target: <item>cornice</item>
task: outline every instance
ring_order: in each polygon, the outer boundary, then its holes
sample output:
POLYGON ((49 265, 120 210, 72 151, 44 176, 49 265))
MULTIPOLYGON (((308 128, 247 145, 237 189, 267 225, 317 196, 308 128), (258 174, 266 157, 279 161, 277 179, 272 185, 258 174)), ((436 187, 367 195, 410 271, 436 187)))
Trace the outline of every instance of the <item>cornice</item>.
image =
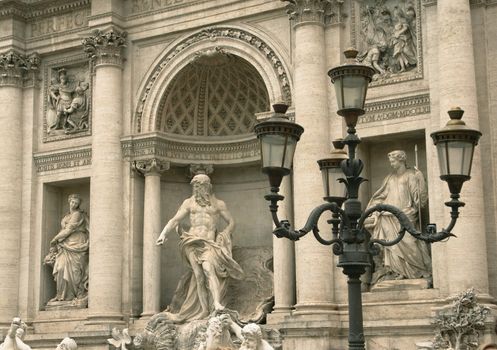
POLYGON ((430 94, 421 94, 419 95, 409 96, 400 98, 381 101, 366 103, 365 107, 366 113, 365 115, 359 118, 358 124, 363 124, 388 120, 406 118, 430 113, 430 94))
POLYGON ((215 165, 220 164, 240 164, 250 162, 256 162, 260 160, 260 150, 258 141, 254 135, 242 138, 226 140, 220 139, 177 137, 173 135, 157 132, 152 133, 128 136, 121 139, 122 152, 125 159, 132 162, 135 161, 154 158, 167 162, 178 164, 202 163, 215 165))
POLYGON ((35 153, 33 157, 37 172, 42 173, 50 171, 87 166, 91 165, 91 160, 92 152, 91 147, 87 146, 84 147, 47 152, 35 153))
POLYGON ((19 0, 8 0, 3 2, 0 12, 0 18, 17 17, 25 20, 36 19, 43 17, 59 14, 65 12, 73 11, 78 8, 89 7, 91 4, 91 0, 75 0, 71 1, 65 0, 57 0, 41 1, 29 3, 19 0))

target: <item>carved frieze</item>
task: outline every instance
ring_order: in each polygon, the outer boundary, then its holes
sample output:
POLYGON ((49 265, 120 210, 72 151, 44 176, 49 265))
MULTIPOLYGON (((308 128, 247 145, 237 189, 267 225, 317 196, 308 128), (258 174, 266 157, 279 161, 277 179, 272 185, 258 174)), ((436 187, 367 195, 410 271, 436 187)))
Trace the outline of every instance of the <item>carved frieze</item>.
POLYGON ((253 34, 237 28, 223 27, 216 27, 214 28, 207 28, 188 37, 183 40, 170 50, 168 55, 163 58, 148 79, 144 89, 141 93, 135 115, 137 131, 141 133, 141 122, 143 110, 150 93, 159 76, 162 71, 174 57, 187 48, 195 44, 204 40, 209 40, 213 41, 217 38, 229 38, 235 40, 241 41, 254 47, 263 53, 270 62, 278 77, 284 100, 287 104, 291 105, 291 94, 289 81, 289 77, 281 61, 272 48, 266 44, 263 40, 253 34))
POLYGON ((419 95, 411 96, 396 99, 367 103, 365 106, 366 114, 359 118, 358 124, 363 124, 381 121, 404 118, 421 115, 425 115, 430 113, 430 98, 429 94, 423 94, 419 95))
POLYGON ((179 164, 204 163, 216 165, 217 164, 231 164, 260 161, 260 147, 256 138, 252 135, 241 140, 233 141, 215 142, 195 139, 195 141, 178 138, 161 133, 152 133, 138 136, 134 136, 126 137, 121 140, 122 149, 124 157, 131 161, 136 160, 147 159, 151 157, 156 157, 166 161, 179 164))
POLYGON ((304 22, 315 22, 325 24, 342 23, 344 16, 342 10, 343 0, 280 0, 287 3, 286 9, 290 19, 296 24, 304 22))
POLYGON ((8 86, 23 87, 25 81, 29 79, 34 80, 40 65, 40 59, 38 54, 34 53, 27 56, 14 50, 10 50, 0 54, 0 86, 8 86))
POLYGON ((366 0, 355 4, 352 8, 352 32, 351 37, 352 45, 359 48, 358 60, 371 66, 377 71, 370 86, 395 83, 422 78, 423 72, 421 26, 420 0, 366 0))
POLYGON ((82 40, 82 43, 84 51, 87 55, 95 64, 97 66, 102 64, 122 66, 124 58, 122 50, 125 46, 127 33, 126 32, 113 29, 104 32, 98 29, 92 31, 92 35, 82 40))
POLYGON ((80 56, 49 62, 45 65, 44 80, 44 132, 43 142, 53 141, 75 137, 91 135, 91 99, 92 83, 91 64, 80 56))
POLYGON ((41 173, 58 170, 72 168, 87 166, 91 165, 91 156, 92 154, 90 146, 89 147, 81 148, 61 151, 38 153, 33 156, 37 172, 41 173))

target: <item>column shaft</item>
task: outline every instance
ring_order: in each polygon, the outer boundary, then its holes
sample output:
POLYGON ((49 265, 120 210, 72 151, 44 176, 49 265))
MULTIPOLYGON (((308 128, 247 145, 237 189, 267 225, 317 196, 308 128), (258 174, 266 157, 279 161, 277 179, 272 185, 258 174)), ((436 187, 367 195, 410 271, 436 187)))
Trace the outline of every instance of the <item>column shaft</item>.
MULTIPOLYGON (((469 127, 475 128, 479 126, 477 101, 472 31, 470 9, 470 3, 466 0, 438 0, 437 11, 439 34, 439 83, 440 113, 440 126, 445 125, 448 119, 447 112, 452 106, 460 106, 465 112, 463 119, 469 127)), ((461 215, 453 232, 459 237, 448 240, 446 260, 450 295, 473 286, 481 293, 488 293, 488 281, 486 251, 486 232, 484 218, 484 209, 482 178, 481 151, 477 148, 474 156, 471 180, 464 184, 461 195, 461 200, 467 203, 461 210, 461 215)), ((445 199, 449 199, 447 189, 445 199)))
MULTIPOLYGON (((283 239, 273 236, 273 250, 274 272, 274 291, 275 303, 273 313, 282 313, 289 314, 295 303, 295 247, 294 242, 287 239, 283 239)), ((280 217, 281 217, 293 222, 293 198, 291 177, 287 176, 283 180, 282 184, 280 188, 280 193, 285 196, 285 200, 280 205, 280 217)))
MULTIPOLYGON (((324 39, 324 27, 320 22, 301 22, 295 26, 295 69, 294 73, 295 91, 295 107, 296 121, 305 128, 294 159, 294 172, 295 186, 294 190, 295 208, 295 224, 298 229, 304 225, 311 210, 322 202, 323 191, 321 181, 321 176, 316 161, 326 155, 329 150, 329 128, 327 108, 327 86, 326 63, 324 39)), ((331 249, 319 244, 312 235, 308 235, 295 244, 296 250, 297 311, 303 313, 330 309, 333 298, 333 261, 331 249)))
POLYGON ((160 216, 161 204, 160 173, 155 172, 151 172, 145 176, 144 220, 143 237, 143 311, 142 316, 152 316, 160 311, 160 276, 161 272, 160 265, 160 254, 161 250, 155 243, 161 230, 161 214, 160 216))
POLYGON ((0 181, 0 240, 3 250, 0 256, 0 273, 3 281, 0 285, 0 324, 10 324, 12 318, 18 314, 18 298, 20 246, 22 215, 21 217, 22 169, 22 99, 23 93, 20 86, 6 85, 0 85, 0 123, 3 128, 2 136, 0 140, 0 149, 2 149, 2 157, 0 157, 0 166, 5 170, 0 181))
POLYGON ((93 319, 104 319, 121 318, 122 284, 122 259, 124 226, 123 225, 123 207, 122 162, 120 138, 122 131, 122 72, 121 67, 114 65, 96 65, 93 111, 92 168, 90 199, 90 229, 89 316, 93 319))

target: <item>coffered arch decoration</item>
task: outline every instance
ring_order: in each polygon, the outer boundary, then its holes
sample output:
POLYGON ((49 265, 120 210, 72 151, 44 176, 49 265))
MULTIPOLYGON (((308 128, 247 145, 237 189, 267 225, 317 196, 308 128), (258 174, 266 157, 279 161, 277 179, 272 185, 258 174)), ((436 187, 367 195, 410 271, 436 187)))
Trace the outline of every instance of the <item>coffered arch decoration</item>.
POLYGON ((255 114, 270 110, 268 93, 264 81, 255 68, 246 61, 238 56, 226 53, 221 49, 217 48, 214 50, 198 54, 197 59, 182 69, 169 84, 160 102, 155 127, 157 131, 188 136, 225 136, 250 134, 256 121, 255 114))
POLYGON ((274 47, 279 47, 267 38, 263 39, 264 33, 256 33, 256 29, 252 28, 219 26, 206 28, 176 40, 164 54, 158 58, 142 83, 133 119, 134 133, 145 133, 159 131, 175 134, 197 136, 225 136, 246 134, 254 121, 253 116, 251 122, 239 114, 237 118, 227 118, 221 123, 221 117, 210 120, 205 117, 209 115, 208 110, 193 110, 193 106, 189 107, 194 116, 187 120, 183 117, 186 112, 182 109, 187 107, 187 102, 195 103, 209 97, 202 93, 210 94, 209 107, 211 112, 220 116, 229 113, 224 107, 231 105, 229 112, 233 116, 242 106, 246 112, 253 109, 254 113, 268 111, 270 104, 282 101, 291 105, 291 81, 286 63, 274 47), (190 92, 190 100, 182 95, 183 100, 180 104, 177 88, 190 92), (197 74, 210 74, 210 81, 194 78, 197 74), (215 65, 223 65, 231 67, 228 72, 215 65), (163 115, 172 112, 178 118, 168 118, 163 115), (216 108, 216 90, 218 98, 223 97, 216 108), (228 82, 229 86, 223 86, 222 81, 228 82), (207 84, 202 87, 194 84, 207 84), (233 99, 238 102, 229 103, 233 99), (177 109, 179 102, 181 109, 177 109), (194 86, 185 86, 190 83, 194 86))

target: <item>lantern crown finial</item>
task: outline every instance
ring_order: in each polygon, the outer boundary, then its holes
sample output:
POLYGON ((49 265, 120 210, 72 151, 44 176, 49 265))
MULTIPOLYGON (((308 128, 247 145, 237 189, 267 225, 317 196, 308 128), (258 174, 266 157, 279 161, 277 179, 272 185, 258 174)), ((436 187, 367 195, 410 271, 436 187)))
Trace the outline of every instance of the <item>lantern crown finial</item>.
POLYGON ((276 102, 276 103, 272 105, 274 112, 278 114, 285 114, 287 111, 289 107, 286 103, 282 102, 276 102))
POLYGON ((355 61, 358 54, 358 50, 357 49, 353 47, 350 47, 345 50, 344 49, 344 54, 347 60, 351 60, 355 61))

